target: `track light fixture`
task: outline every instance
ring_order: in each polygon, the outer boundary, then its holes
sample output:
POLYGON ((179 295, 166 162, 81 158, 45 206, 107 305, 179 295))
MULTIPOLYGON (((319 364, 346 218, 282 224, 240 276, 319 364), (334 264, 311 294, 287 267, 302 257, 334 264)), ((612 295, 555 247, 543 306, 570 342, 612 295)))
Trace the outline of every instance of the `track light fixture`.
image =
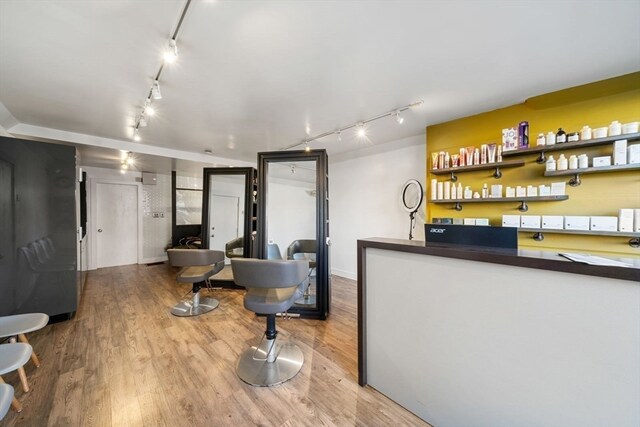
POLYGON ((163 56, 164 58, 164 62, 170 64, 176 61, 178 57, 178 52, 176 40, 173 37, 169 42, 169 47, 163 56))
POLYGON ((151 91, 151 96, 152 94, 153 99, 158 100, 162 99, 162 96, 160 90, 159 82, 156 78, 156 80, 154 80, 151 91))
POLYGON ((311 149, 308 141, 305 141, 305 149, 304 147, 305 152, 309 152, 311 149))
POLYGON ((422 99, 397 109, 392 110, 374 117, 361 121, 352 124, 341 128, 323 133, 309 138, 305 138, 303 141, 281 148, 281 150, 286 150, 294 148, 304 144, 306 148, 313 141, 332 135, 337 135, 337 140, 339 143, 342 139, 342 132, 349 129, 356 128, 356 135, 360 138, 366 138, 366 125, 369 123, 386 117, 393 116, 398 124, 402 124, 404 122, 404 118, 399 114, 409 109, 420 107, 425 103, 422 99))
POLYGON ((140 114, 136 116, 134 127, 133 140, 139 142, 141 139, 139 132, 139 128, 147 126, 147 118, 154 115, 155 111, 151 104, 152 100, 158 100, 162 99, 159 82, 164 66, 175 61, 178 56, 178 50, 176 40, 181 27, 192 0, 185 0, 184 6, 174 31, 169 42, 168 48, 165 52, 163 56, 164 61, 160 65, 147 96, 145 100, 144 106, 140 114))
POLYGON ((135 161, 133 157, 133 153, 132 152, 128 152, 126 160, 126 162, 128 165, 132 165, 136 162, 135 161))

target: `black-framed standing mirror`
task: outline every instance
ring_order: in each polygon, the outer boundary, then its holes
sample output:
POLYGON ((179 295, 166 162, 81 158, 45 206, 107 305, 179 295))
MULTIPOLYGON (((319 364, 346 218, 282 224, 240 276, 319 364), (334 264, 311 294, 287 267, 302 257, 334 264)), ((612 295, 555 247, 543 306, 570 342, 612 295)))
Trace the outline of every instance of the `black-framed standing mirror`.
POLYGON ((218 285, 233 285, 233 277, 230 265, 230 259, 237 257, 251 258, 255 256, 254 245, 257 217, 256 200, 257 196, 256 179, 256 169, 248 167, 233 168, 227 167, 203 169, 202 222, 202 244, 203 248, 225 251, 225 266, 223 270, 212 278, 212 282, 218 285))
POLYGON ((202 184, 199 179, 177 175, 176 171, 172 171, 172 247, 177 248, 199 248, 201 244, 202 191, 202 184))
POLYGON ((258 257, 264 259, 308 259, 310 267, 305 295, 296 302, 288 312, 309 318, 326 319, 330 306, 329 237, 327 155, 325 150, 313 150, 309 151, 283 151, 258 153, 258 257))

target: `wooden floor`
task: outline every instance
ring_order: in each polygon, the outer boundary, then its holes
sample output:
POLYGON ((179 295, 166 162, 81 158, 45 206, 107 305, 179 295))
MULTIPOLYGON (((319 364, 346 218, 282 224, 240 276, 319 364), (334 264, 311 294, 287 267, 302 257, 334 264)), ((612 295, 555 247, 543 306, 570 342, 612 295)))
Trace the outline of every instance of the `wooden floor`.
MULTIPOLYGON (((42 363, 41 369, 28 362, 26 369, 33 390, 26 394, 16 386, 16 397, 23 403, 24 411, 19 414, 11 410, 0 426, 259 426, 427 426, 424 422, 370 387, 357 386, 356 286, 354 281, 334 277, 332 284, 332 313, 327 321, 278 319, 279 338, 293 341, 302 348, 305 359, 301 372, 289 382, 272 388, 250 387, 237 378, 234 368, 240 352, 257 342, 264 329, 264 321, 243 308, 241 290, 216 290, 213 295, 220 300, 220 308, 196 318, 178 318, 169 314, 170 307, 188 291, 189 287, 175 284, 173 272, 165 265, 146 266, 142 265, 100 269, 90 273, 79 311, 73 320, 47 326, 43 330, 30 334, 29 338, 42 363)), ((4 376, 8 384, 19 385, 17 373, 4 376)))

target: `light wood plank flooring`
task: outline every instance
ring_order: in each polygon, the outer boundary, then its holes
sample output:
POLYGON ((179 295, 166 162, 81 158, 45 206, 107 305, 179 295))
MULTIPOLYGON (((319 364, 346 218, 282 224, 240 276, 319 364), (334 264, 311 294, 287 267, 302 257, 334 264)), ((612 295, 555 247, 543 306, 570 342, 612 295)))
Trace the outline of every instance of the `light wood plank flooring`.
POLYGON ((20 388, 17 374, 6 375, 5 380, 16 387, 17 398, 23 403, 24 411, 19 414, 11 410, 0 426, 255 426, 428 426, 424 422, 372 388, 357 386, 356 283, 339 277, 333 277, 331 316, 326 322, 300 319, 278 319, 279 338, 294 341, 304 352, 305 360, 301 372, 289 382, 272 388, 259 388, 248 386, 235 376, 235 366, 238 354, 258 340, 264 329, 264 320, 242 308, 242 290, 216 290, 213 295, 220 300, 220 307, 212 312, 195 318, 176 318, 169 313, 169 308, 188 291, 189 287, 176 284, 174 273, 167 265, 135 266, 99 269, 90 273, 79 311, 73 320, 47 326, 43 330, 30 334, 29 338, 43 365, 38 369, 28 362, 26 369, 33 390, 25 395, 20 388))

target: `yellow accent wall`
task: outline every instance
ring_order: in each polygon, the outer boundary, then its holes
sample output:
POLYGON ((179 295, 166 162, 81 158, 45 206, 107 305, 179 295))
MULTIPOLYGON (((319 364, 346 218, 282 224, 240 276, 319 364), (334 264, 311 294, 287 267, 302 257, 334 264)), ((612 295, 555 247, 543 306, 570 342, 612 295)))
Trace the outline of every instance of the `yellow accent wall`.
MULTIPOLYGON (((556 132, 560 126, 568 133, 578 131, 586 124, 593 128, 607 126, 613 119, 623 123, 640 120, 640 72, 535 97, 521 104, 427 127, 426 133, 427 169, 426 192, 429 201, 426 214, 429 220, 434 217, 467 218, 489 218, 491 226, 501 226, 502 214, 525 215, 595 215, 617 216, 619 208, 640 208, 640 170, 581 175, 582 185, 576 187, 566 186, 569 200, 554 202, 529 202, 529 211, 523 214, 517 210, 519 203, 463 203, 463 211, 455 211, 452 204, 431 204, 430 181, 434 178, 444 182, 446 175, 435 176, 429 173, 431 166, 430 153, 434 151, 447 151, 451 154, 458 153, 459 147, 474 146, 479 148, 482 143, 501 143, 503 128, 516 127, 519 122, 525 120, 529 122, 530 146, 535 146, 538 133, 556 132)), ((543 242, 533 241, 531 233, 519 233, 519 248, 603 253, 640 257, 640 249, 631 248, 628 244, 629 238, 556 234, 546 233, 543 242)), ((547 184, 560 181, 567 182, 570 176, 544 177, 545 166, 535 163, 537 153, 525 156, 504 158, 504 160, 525 160, 525 167, 502 169, 503 176, 499 179, 492 178, 492 170, 459 173, 458 180, 464 186, 471 186, 472 190, 481 192, 482 185, 503 184, 503 194, 506 187, 547 184)), ((612 154, 612 144, 580 149, 551 152, 556 160, 562 152, 568 160, 570 154, 586 154, 590 157, 612 154)))

